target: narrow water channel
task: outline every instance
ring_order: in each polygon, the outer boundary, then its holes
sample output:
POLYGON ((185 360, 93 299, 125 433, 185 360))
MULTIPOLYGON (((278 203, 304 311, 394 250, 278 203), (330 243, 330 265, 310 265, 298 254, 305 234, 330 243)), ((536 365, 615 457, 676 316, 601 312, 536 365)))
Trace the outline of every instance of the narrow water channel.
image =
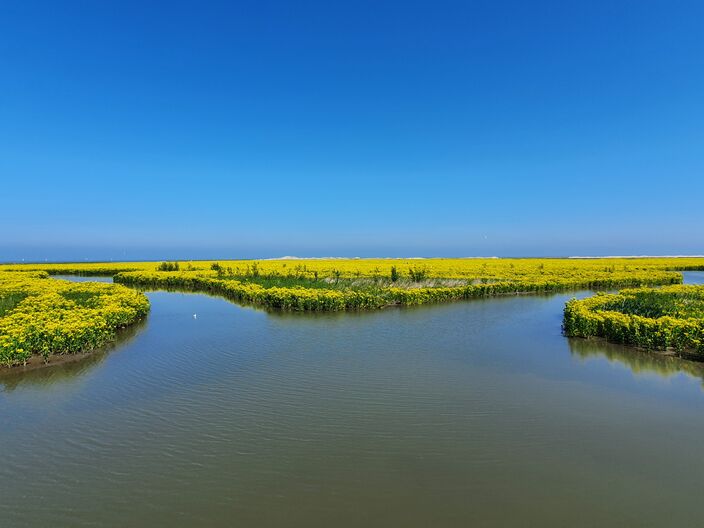
MULTIPOLYGON (((0 522, 2 527, 383 526, 425 527, 460 526, 696 526, 704 513, 700 492, 704 463, 700 448, 704 432, 704 365, 592 341, 568 340, 560 332, 562 306, 573 294, 501 298, 355 314, 273 314, 199 294, 151 292, 152 309, 147 321, 126 333, 117 345, 84 361, 25 373, 4 373, 0 378, 0 522)), ((687 273, 687 282, 704 282, 704 273, 687 273)))

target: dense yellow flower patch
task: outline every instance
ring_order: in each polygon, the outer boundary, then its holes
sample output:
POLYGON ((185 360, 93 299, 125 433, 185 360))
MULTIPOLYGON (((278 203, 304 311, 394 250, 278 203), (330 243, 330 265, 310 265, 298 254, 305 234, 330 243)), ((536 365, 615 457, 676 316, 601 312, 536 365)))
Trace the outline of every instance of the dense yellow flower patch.
POLYGON ((149 309, 148 299, 141 293, 120 285, 90 282, 78 283, 52 279, 44 272, 0 272, 0 363, 9 366, 25 363, 34 353, 47 357, 51 355, 76 353, 97 347, 114 338, 116 329, 132 323, 146 315, 149 309))
POLYGON ((601 337, 613 342, 653 349, 662 349, 691 350, 704 354, 704 286, 679 285, 655 289, 649 288, 627 289, 615 294, 602 294, 582 300, 573 299, 567 303, 564 313, 564 328, 566 335, 577 337, 601 337))
MULTIPOLYGON (((233 275, 243 276, 251 273, 254 266, 260 275, 295 275, 310 278, 339 276, 345 278, 356 278, 389 277, 393 266, 403 279, 409 277, 412 270, 423 270, 429 278, 486 279, 497 280, 520 280, 531 281, 536 278, 584 283, 596 280, 628 278, 650 272, 671 272, 680 270, 704 270, 704 258, 621 258, 599 259, 482 259, 286 259, 253 261, 249 260, 217 261, 225 269, 231 269, 233 275)), ((61 263, 22 265, 0 265, 0 270, 40 270, 55 274, 111 275, 121 272, 134 271, 157 271, 160 262, 123 262, 119 263, 61 263)), ((214 261, 180 261, 181 271, 210 271, 214 261)))
MULTIPOLYGON (((238 302, 252 303, 272 309, 311 311, 374 309, 392 305, 412 305, 507 294, 551 292, 595 288, 612 288, 676 284, 683 282, 679 270, 704 270, 704 258, 620 258, 616 259, 291 259, 252 261, 197 261, 173 263, 142 262, 0 265, 0 363, 10 365, 22 363, 33 354, 73 353, 98 346, 113 338, 117 328, 132 323, 147 313, 149 305, 144 295, 118 284, 74 283, 49 279, 47 274, 114 275, 116 283, 153 288, 182 288, 221 295, 238 302)), ((648 346, 698 347, 696 330, 688 323, 659 320, 656 334, 649 331, 653 324, 637 319, 643 315, 619 313, 606 317, 598 301, 569 303, 565 326, 570 335, 605 335, 613 340, 648 346)))
POLYGON ((253 303, 275 309, 300 310, 335 310, 370 309, 393 305, 411 305, 505 294, 563 291, 574 289, 670 284, 681 283, 682 275, 673 269, 704 269, 704 259, 604 259, 588 260, 566 259, 376 259, 318 260, 302 260, 201 262, 179 263, 179 271, 158 271, 157 267, 171 269, 173 265, 138 263, 131 265, 142 269, 118 273, 115 277, 116 282, 154 288, 183 288, 216 293, 237 301, 253 303))
POLYGON ((610 288, 647 285, 676 284, 682 282, 682 275, 675 270, 704 269, 704 258, 621 258, 617 259, 289 259, 254 261, 189 261, 176 263, 137 262, 109 263, 82 263, 0 266, 0 270, 41 270, 54 274, 68 273, 90 275, 104 274, 115 275, 116 282, 132 285, 160 288, 180 287, 216 293, 237 301, 255 303, 269 308, 295 310, 340 310, 377 308, 389 305, 409 305, 514 293, 547 292, 589 288, 610 288))

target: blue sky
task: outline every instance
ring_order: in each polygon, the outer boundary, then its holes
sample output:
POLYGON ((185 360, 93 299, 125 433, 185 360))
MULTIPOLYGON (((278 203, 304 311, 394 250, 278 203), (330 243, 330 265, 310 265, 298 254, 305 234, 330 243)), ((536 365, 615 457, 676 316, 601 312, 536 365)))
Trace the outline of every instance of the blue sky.
POLYGON ((40 2, 13 0, 0 3, 0 260, 272 257, 287 254, 314 256, 522 256, 592 254, 704 254, 704 65, 704 2, 646 1, 278 2, 40 2))

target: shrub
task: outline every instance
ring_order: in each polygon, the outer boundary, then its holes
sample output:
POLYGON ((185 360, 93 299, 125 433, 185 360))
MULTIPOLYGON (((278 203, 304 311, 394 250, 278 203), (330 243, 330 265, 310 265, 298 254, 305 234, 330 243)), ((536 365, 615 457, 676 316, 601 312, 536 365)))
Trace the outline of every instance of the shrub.
POLYGON ((157 270, 160 271, 177 271, 181 268, 180 267, 178 262, 162 262, 157 266, 157 270))
POLYGON ((415 268, 411 267, 409 270, 409 276, 412 282, 420 282, 424 281, 427 277, 428 273, 427 269, 423 268, 415 268))

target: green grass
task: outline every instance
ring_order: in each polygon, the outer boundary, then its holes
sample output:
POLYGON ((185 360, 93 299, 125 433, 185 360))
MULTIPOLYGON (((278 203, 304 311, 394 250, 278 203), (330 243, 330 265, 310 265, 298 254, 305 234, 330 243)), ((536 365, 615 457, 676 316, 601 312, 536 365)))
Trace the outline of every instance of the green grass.
POLYGON ((98 295, 97 293, 93 292, 71 291, 73 292, 62 292, 61 296, 68 300, 75 302, 78 306, 85 307, 93 307, 93 301, 98 295))
POLYGON ((26 294, 22 293, 15 293, 11 294, 7 294, 3 296, 0 296, 0 317, 4 316, 8 312, 13 309, 25 298, 26 298, 26 294))
MULTIPOLYGON (((328 290, 347 291, 351 290, 379 294, 389 287, 408 289, 423 287, 453 287, 469 285, 472 281, 461 279, 443 279, 439 278, 418 280, 398 279, 394 281, 389 277, 358 277, 354 278, 338 277, 313 278, 299 275, 283 275, 275 274, 255 276, 230 275, 222 274, 216 278, 224 280, 235 280, 247 284, 256 284, 264 288, 307 288, 328 290)), ((492 281, 482 281, 487 283, 492 281)))
POLYGON ((693 318, 704 319, 704 300, 700 295, 688 290, 676 293, 657 290, 644 290, 635 292, 628 296, 623 296, 617 300, 604 306, 602 309, 616 311, 621 313, 650 318, 657 318, 667 316, 679 318, 693 318))

